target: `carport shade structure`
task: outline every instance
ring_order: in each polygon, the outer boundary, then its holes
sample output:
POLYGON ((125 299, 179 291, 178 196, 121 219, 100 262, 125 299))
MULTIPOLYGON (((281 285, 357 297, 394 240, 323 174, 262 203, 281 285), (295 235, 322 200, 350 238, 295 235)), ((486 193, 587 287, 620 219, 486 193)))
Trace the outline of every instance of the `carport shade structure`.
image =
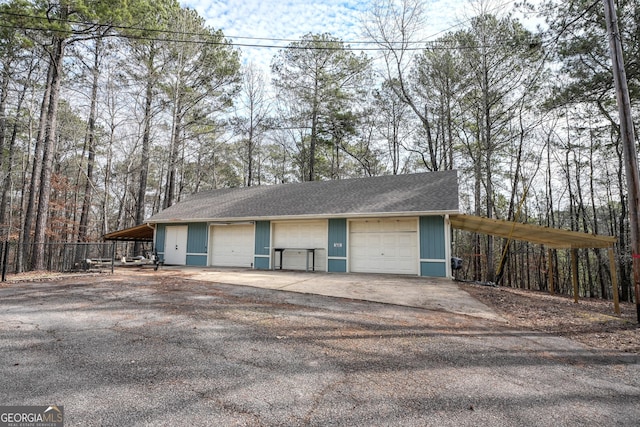
MULTIPOLYGON (((530 224, 521 223, 462 214, 455 214, 450 216, 450 222, 452 227, 457 229, 511 239, 525 241, 532 243, 544 245, 551 249, 570 249, 572 258, 572 278, 574 293, 574 301, 578 303, 578 292, 577 249, 608 248, 610 262, 615 313, 620 314, 617 278, 616 274, 615 257, 613 247, 617 240, 616 237, 591 234, 552 228, 530 224)), ((553 293, 553 275, 550 273, 550 292, 553 293)), ((550 263, 552 258, 549 256, 550 263)))
POLYGON ((144 224, 136 226, 116 231, 103 235, 103 240, 118 241, 130 241, 149 242, 153 242, 154 234, 154 227, 148 224, 144 224))

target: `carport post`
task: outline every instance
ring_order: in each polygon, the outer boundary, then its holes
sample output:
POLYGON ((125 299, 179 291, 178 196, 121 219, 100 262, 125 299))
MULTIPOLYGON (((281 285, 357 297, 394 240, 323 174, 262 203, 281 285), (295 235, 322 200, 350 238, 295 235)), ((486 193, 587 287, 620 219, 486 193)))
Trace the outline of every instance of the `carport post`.
POLYGON ((114 272, 114 266, 116 247, 116 242, 114 241, 112 242, 111 243, 111 274, 115 273, 114 272))
POLYGON ((579 302, 579 297, 578 292, 579 294, 578 277, 578 268, 577 249, 573 248, 571 249, 572 271, 572 279, 574 295, 574 302, 577 303, 579 302))
POLYGON ((615 260, 615 256, 613 246, 608 248, 610 262, 611 280, 613 293, 614 305, 614 309, 616 314, 620 315, 619 296, 618 291, 617 274, 615 260))

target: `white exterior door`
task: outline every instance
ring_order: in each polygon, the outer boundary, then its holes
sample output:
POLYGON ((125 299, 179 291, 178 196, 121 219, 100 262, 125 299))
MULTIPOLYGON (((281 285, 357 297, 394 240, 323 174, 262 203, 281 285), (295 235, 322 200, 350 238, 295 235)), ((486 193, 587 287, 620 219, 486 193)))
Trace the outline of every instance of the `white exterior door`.
MULTIPOLYGON (((312 254, 308 254, 305 249, 310 248, 320 249, 315 251, 315 271, 326 271, 327 221, 323 220, 321 221, 308 221, 282 222, 274 223, 272 248, 285 248, 283 255, 282 268, 296 270, 305 270, 307 263, 307 255, 309 258, 309 270, 313 265, 312 254)), ((276 253, 273 261, 276 268, 280 268, 280 254, 276 253)))
POLYGON ((187 246, 188 230, 188 226, 167 226, 165 229, 165 241, 164 260, 165 264, 174 265, 185 265, 186 263, 187 246))
POLYGON ((210 240, 211 256, 210 265, 214 266, 229 267, 251 267, 253 262, 254 246, 254 224, 248 224, 232 225, 212 225, 210 231, 210 240))
POLYGON ((372 273, 417 274, 419 262, 418 255, 417 219, 413 218, 386 218, 384 219, 354 220, 349 222, 349 263, 351 272, 372 273))

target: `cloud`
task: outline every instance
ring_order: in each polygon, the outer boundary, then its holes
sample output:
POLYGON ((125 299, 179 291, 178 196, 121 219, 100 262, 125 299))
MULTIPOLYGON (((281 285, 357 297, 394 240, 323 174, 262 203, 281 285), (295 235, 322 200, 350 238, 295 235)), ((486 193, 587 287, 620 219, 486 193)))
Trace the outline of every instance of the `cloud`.
POLYGON ((250 0, 216 0, 212 1, 198 0, 182 0, 183 6, 192 7, 205 17, 211 26, 222 29, 228 36, 243 37, 297 38, 309 32, 341 32, 352 27, 356 22, 356 13, 364 7, 364 2, 350 2, 342 0, 325 0, 313 2, 306 0, 264 0, 260 1, 250 0))
MULTIPOLYGON (((360 25, 360 17, 369 7, 369 0, 286 0, 180 0, 182 6, 194 9, 206 19, 207 24, 215 29, 221 29, 225 35, 236 43, 255 46, 241 46, 243 62, 252 62, 263 69, 268 70, 273 56, 278 52, 278 48, 257 47, 257 46, 274 45, 284 48, 293 40, 297 40, 309 33, 330 33, 346 42, 361 41, 363 37, 360 25)), ((454 31, 461 28, 474 11, 473 2, 468 0, 426 0, 424 4, 425 12, 425 28, 420 36, 421 40, 432 40, 442 36, 448 31, 454 31)), ((507 0, 495 0, 494 13, 500 13, 511 8, 513 1, 507 0)))
MULTIPOLYGON (((367 2, 343 0, 326 0, 311 2, 307 0, 180 0, 183 6, 193 8, 206 19, 207 24, 216 29, 221 29, 225 35, 237 43, 260 45, 274 45, 285 47, 291 42, 287 40, 298 40, 307 33, 329 33, 346 41, 360 40, 359 15, 367 6, 367 2), (251 38, 264 38, 270 40, 257 40, 251 38), (276 42, 272 39, 284 39, 276 42)), ((277 53, 277 48, 241 47, 244 61, 250 60, 267 67, 272 57, 277 53)))

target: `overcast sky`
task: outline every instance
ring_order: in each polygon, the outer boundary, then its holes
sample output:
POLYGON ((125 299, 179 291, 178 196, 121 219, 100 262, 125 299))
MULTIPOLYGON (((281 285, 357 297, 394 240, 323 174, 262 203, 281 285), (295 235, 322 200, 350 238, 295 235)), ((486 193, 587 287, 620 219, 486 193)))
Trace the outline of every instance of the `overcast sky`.
MULTIPOLYGON (((284 47, 292 40, 298 40, 306 34, 328 32, 346 42, 351 42, 364 40, 360 29, 359 16, 368 9, 369 0, 184 0, 180 0, 182 5, 194 9, 207 20, 207 24, 215 29, 221 29, 234 43, 258 45, 276 45, 284 47), (259 40, 251 38, 264 38, 270 40, 259 40)), ((424 0, 427 23, 423 40, 435 39, 450 29, 454 29, 465 17, 465 8, 469 8, 469 0, 424 0)), ((278 49, 250 47, 241 47, 243 62, 251 61, 265 68, 269 66, 271 59, 278 49)), ((510 10, 515 2, 510 0, 495 0, 492 6, 499 10, 510 10)))

